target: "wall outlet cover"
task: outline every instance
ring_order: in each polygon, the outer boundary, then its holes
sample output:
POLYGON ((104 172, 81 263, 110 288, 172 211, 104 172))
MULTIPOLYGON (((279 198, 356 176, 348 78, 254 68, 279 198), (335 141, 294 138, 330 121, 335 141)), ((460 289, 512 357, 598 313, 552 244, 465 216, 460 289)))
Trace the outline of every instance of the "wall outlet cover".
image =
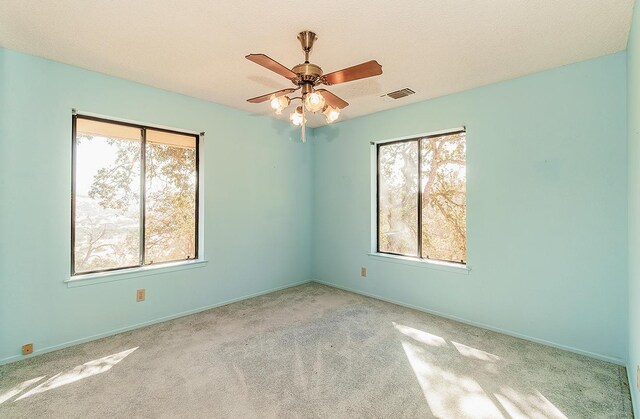
POLYGON ((24 355, 28 355, 33 353, 33 345, 34 344, 30 343, 22 346, 22 354, 24 355))
POLYGON ((138 289, 137 292, 136 296, 136 300, 137 302, 141 302, 145 300, 145 289, 138 289))
POLYGON ((367 275, 367 268, 365 267, 361 267, 361 275, 362 277, 366 277, 367 275))

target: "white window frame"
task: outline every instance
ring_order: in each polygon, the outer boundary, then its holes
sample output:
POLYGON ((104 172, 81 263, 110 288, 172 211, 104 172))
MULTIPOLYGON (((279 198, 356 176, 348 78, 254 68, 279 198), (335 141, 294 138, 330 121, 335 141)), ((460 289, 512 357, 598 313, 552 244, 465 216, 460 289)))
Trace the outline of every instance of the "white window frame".
POLYGON ((471 270, 469 263, 469 255, 467 255, 467 260, 465 264, 439 260, 425 259, 418 257, 407 256, 378 252, 378 146, 390 143, 414 139, 422 137, 430 137, 449 134, 461 131, 467 132, 467 126, 460 126, 458 127, 423 133, 414 134, 395 138, 376 140, 370 142, 370 182, 371 199, 370 203, 371 215, 370 219, 371 225, 370 229, 371 233, 370 248, 368 254, 370 258, 377 260, 413 266, 423 267, 427 267, 439 270, 457 273, 468 274, 471 270))
MULTIPOLYGON (((198 146, 198 186, 197 190, 198 196, 197 227, 197 255, 195 259, 154 264, 123 269, 118 269, 92 273, 71 275, 64 281, 68 287, 74 287, 127 279, 143 276, 166 273, 175 271, 202 267, 206 265, 204 233, 205 229, 205 208, 204 204, 205 190, 205 162, 204 155, 205 149, 204 132, 197 132, 192 130, 178 129, 171 127, 109 116, 87 112, 82 112, 72 109, 72 117, 81 116, 102 119, 108 122, 131 124, 153 129, 165 130, 197 136, 198 146)), ((74 156, 70 156, 72 161, 74 156)))

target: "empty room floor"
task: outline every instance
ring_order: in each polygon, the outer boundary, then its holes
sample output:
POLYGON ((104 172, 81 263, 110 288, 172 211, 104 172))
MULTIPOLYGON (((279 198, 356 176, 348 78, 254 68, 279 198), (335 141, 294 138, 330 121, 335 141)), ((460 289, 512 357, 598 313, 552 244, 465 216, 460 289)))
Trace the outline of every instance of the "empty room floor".
POLYGON ((10 364, 0 367, 0 417, 123 417, 377 417, 500 418, 521 417, 554 418, 633 418, 624 367, 486 330, 315 283, 310 283, 10 364))

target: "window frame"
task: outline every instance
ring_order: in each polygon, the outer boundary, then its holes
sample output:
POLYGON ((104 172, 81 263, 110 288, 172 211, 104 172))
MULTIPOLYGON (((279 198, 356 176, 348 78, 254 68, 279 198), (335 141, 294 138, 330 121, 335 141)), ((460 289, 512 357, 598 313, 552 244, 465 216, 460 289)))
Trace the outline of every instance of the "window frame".
MULTIPOLYGON (((422 202, 423 198, 422 181, 422 154, 421 139, 432 138, 462 133, 465 133, 465 145, 466 147, 467 130, 465 125, 460 127, 433 132, 386 140, 376 141, 370 143, 374 151, 375 189, 375 231, 372 236, 373 240, 373 255, 386 256, 394 257, 424 262, 431 262, 450 264, 457 267, 466 268, 468 264, 468 253, 465 260, 459 261, 425 257, 422 256, 422 234, 423 230, 422 215, 422 202), (418 142, 418 161, 417 161, 418 173, 417 214, 417 256, 403 254, 385 251, 380 250, 380 147, 395 144, 403 143, 418 142)), ((467 195, 465 191, 465 203, 467 199, 467 195)), ((466 151, 465 153, 465 167, 466 165, 466 151)), ((465 243, 468 237, 465 234, 465 243)))
POLYGON ((159 267, 166 264, 170 266, 180 262, 191 263, 195 261, 201 261, 200 242, 200 175, 200 144, 204 133, 197 134, 192 132, 126 121, 83 113, 79 113, 74 110, 72 114, 71 186, 71 252, 70 265, 71 279, 98 274, 113 273, 120 273, 117 271, 129 271, 147 267, 159 267), (140 197, 140 240, 139 263, 135 265, 124 266, 115 268, 76 272, 75 267, 76 221, 76 201, 77 123, 77 119, 83 119, 140 129, 141 133, 140 148, 140 197), (195 177, 196 182, 195 189, 195 229, 194 234, 195 250, 193 259, 182 259, 145 264, 146 214, 146 129, 162 132, 194 137, 195 141, 195 162, 196 166, 195 177))

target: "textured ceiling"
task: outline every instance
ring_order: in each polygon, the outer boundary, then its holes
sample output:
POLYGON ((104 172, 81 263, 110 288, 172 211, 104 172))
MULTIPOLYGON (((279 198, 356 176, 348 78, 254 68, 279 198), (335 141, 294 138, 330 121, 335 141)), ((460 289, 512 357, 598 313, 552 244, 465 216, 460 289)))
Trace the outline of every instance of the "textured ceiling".
MULTIPOLYGON (((0 46, 20 51, 223 104, 255 113, 270 114, 267 103, 257 105, 246 103, 247 98, 290 86, 290 82, 243 58, 248 53, 265 53, 288 67, 304 61, 296 35, 301 30, 313 30, 319 35, 310 60, 321 66, 326 73, 376 58, 383 65, 384 75, 374 78, 333 86, 329 89, 351 103, 340 118, 355 117, 619 51, 625 50, 634 0, 406 0, 336 1, 323 3, 275 0, 231 1, 194 0, 56 0, 1 0, 0 5, 0 46), (385 99, 380 95, 405 87, 413 89, 417 94, 399 100, 385 99)), ((310 119, 310 126, 322 125, 323 118, 310 119)))

